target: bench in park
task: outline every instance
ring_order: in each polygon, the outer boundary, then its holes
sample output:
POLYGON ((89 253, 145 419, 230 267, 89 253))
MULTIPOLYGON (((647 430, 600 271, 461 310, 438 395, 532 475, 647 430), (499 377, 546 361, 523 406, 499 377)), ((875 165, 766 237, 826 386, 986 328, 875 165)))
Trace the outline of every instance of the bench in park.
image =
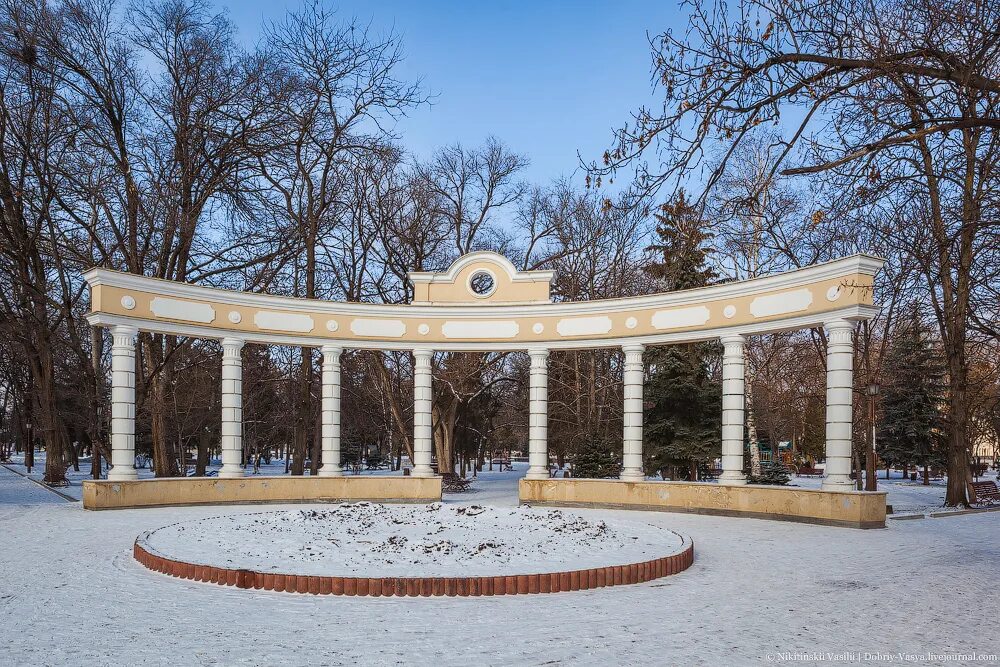
POLYGON ((978 482, 969 482, 970 502, 973 504, 1000 504, 1000 492, 995 481, 982 481, 978 482))
POLYGON ((823 471, 824 470, 805 466, 803 466, 798 468, 796 475, 802 477, 823 477, 823 471))

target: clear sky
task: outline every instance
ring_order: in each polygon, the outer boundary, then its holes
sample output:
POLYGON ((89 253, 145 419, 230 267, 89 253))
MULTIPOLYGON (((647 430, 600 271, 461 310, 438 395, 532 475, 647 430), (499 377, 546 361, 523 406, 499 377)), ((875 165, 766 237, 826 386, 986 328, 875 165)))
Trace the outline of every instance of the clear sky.
MULTIPOLYGON (((639 0, 502 2, 423 0, 341 0, 333 4, 344 17, 356 17, 378 31, 393 30, 402 35, 406 57, 399 74, 409 80, 421 77, 427 91, 435 95, 434 105, 415 111, 394 128, 405 146, 418 157, 427 156, 438 146, 456 142, 475 146, 492 134, 531 160, 524 178, 542 185, 562 175, 583 183, 577 168, 577 150, 588 159, 598 158, 610 143, 611 129, 629 118, 630 111, 651 100, 650 59, 647 32, 654 35, 670 27, 683 30, 684 21, 676 1, 639 0)), ((280 20, 287 9, 300 3, 282 0, 214 0, 218 6, 226 8, 248 44, 257 40, 263 22, 280 20)))

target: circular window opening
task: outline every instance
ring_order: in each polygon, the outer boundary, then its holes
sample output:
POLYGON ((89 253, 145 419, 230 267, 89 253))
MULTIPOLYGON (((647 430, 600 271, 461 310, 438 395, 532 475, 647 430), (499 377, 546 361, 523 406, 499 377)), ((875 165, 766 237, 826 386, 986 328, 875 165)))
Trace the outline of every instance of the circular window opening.
POLYGON ((489 271, 477 271, 469 278, 469 288, 472 293, 479 297, 486 297, 493 293, 496 287, 496 282, 494 277, 489 271))

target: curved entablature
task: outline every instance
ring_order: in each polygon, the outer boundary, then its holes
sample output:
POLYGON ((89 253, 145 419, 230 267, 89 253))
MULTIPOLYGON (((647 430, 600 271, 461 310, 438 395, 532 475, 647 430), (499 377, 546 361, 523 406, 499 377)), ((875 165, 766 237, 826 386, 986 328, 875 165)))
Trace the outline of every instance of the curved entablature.
POLYGON ((577 302, 550 302, 549 287, 552 271, 519 271, 500 254, 481 252, 460 257, 445 273, 410 273, 416 294, 413 304, 344 303, 273 296, 190 285, 97 268, 83 274, 91 289, 92 311, 88 319, 96 326, 130 325, 144 331, 209 338, 237 337, 248 342, 371 349, 503 350, 542 348, 573 349, 707 340, 730 334, 754 334, 815 327, 836 319, 868 319, 878 311, 872 304, 872 282, 884 260, 865 255, 856 255, 796 270, 746 281, 721 284, 697 289, 635 297, 577 302), (487 287, 474 294, 472 284, 477 275, 489 272, 492 280, 481 280, 487 287))

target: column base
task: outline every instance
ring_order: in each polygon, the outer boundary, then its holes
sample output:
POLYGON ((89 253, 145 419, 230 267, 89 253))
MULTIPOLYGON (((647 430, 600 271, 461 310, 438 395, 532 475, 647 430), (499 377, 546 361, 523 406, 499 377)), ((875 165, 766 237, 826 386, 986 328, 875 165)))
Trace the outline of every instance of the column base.
POLYGON ((637 482, 645 481, 646 477, 643 471, 625 469, 620 474, 619 479, 620 481, 637 482))
POLYGON ((852 491, 856 489, 856 483, 847 476, 845 475, 839 475, 837 476, 824 478, 821 486, 821 490, 826 491, 852 491))
POLYGON ((227 478, 227 479, 244 477, 244 473, 243 469, 237 466, 235 470, 231 468, 227 468, 224 464, 218 475, 219 478, 227 478))
POLYGON ((428 466, 415 466, 411 472, 411 476, 416 477, 423 477, 421 478, 434 477, 435 475, 433 469, 428 466))
POLYGON ((747 479, 745 473, 734 471, 725 471, 718 477, 718 484, 722 485, 737 486, 747 485, 747 479))
POLYGON ((323 465, 318 472, 318 476, 327 477, 338 477, 343 476, 343 469, 339 466, 323 465))
POLYGON ((548 469, 544 468, 540 468, 530 467, 525 477, 526 479, 543 480, 549 479, 550 477, 548 469))
POLYGON ((121 466, 113 466, 108 472, 107 481, 131 481, 138 480, 138 475, 136 470, 132 468, 121 469, 121 466))

